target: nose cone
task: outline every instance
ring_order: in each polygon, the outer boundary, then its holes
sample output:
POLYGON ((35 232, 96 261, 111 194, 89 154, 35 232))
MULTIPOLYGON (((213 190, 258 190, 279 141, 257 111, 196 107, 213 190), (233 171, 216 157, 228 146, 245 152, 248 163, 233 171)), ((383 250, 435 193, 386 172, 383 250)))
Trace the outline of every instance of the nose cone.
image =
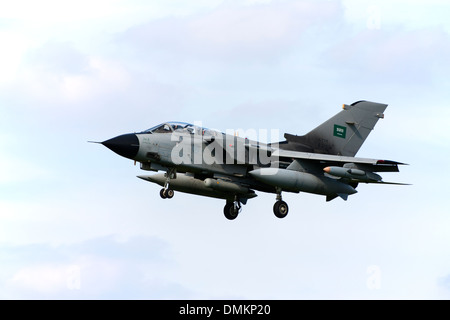
POLYGON ((108 140, 101 143, 114 152, 122 156, 130 159, 134 159, 138 153, 139 147, 139 140, 135 134, 124 134, 108 140))

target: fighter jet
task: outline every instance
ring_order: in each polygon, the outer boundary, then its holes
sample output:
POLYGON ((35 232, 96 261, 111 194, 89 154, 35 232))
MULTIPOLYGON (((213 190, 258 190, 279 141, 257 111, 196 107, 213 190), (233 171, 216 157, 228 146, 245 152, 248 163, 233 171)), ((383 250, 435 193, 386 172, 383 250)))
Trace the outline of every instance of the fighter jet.
POLYGON ((285 140, 274 143, 265 143, 183 122, 172 122, 163 123, 141 132, 124 134, 105 141, 99 142, 119 155, 139 163, 142 170, 162 173, 139 175, 138 178, 163 186, 159 196, 164 199, 171 199, 176 191, 226 200, 223 212, 227 219, 234 220, 248 200, 257 197, 256 191, 276 194, 276 201, 272 209, 276 217, 285 218, 289 210, 287 203, 282 200, 282 192, 305 192, 325 196, 327 202, 339 197, 346 201, 349 195, 356 194, 358 183, 399 184, 403 183, 384 182, 378 172, 399 172, 398 166, 405 163, 387 160, 354 157, 380 118, 383 119, 387 104, 364 101, 359 101, 349 105, 343 104, 343 110, 308 133, 301 136, 284 133, 285 140))

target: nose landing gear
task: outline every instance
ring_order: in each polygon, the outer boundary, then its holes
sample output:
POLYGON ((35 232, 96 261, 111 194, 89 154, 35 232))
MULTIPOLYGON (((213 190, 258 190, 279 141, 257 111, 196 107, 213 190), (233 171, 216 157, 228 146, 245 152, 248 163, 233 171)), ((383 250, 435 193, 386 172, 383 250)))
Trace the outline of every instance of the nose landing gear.
POLYGON ((164 186, 164 188, 160 190, 160 195, 162 199, 169 199, 173 198, 174 194, 174 190, 170 188, 170 180, 176 178, 176 169, 173 168, 168 171, 167 171, 165 175, 166 179, 164 186))
POLYGON ((162 199, 171 199, 174 195, 174 190, 170 189, 171 188, 165 189, 164 188, 160 190, 160 195, 162 199))

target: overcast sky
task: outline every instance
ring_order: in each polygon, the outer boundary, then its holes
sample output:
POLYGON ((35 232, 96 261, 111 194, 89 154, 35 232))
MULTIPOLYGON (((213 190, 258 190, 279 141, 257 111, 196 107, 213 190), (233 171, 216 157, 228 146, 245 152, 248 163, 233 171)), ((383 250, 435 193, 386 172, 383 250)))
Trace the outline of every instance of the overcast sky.
POLYGON ((450 122, 450 26, 448 1, 383 1, 171 0, 94 0, 0 1, 0 299, 414 299, 450 299, 450 213, 448 201, 450 122), (271 211, 276 195, 260 193, 246 205, 237 220, 227 221, 223 215, 224 201, 177 193, 171 201, 159 198, 160 187, 136 178, 145 172, 101 145, 87 144, 88 140, 102 141, 124 133, 140 131, 169 120, 201 122, 204 126, 219 129, 277 129, 282 133, 304 134, 341 110, 341 105, 365 99, 390 105, 357 156, 409 162, 399 173, 383 174, 384 180, 412 183, 412 186, 360 185, 356 195, 326 203, 324 197, 308 194, 283 194, 291 209, 287 218, 278 220, 271 211))

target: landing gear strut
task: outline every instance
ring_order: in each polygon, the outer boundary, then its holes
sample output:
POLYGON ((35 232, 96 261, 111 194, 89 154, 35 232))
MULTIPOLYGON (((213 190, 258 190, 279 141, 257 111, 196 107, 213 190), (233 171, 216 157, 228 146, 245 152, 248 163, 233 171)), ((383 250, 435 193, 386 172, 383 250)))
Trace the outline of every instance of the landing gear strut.
POLYGON ((170 181, 171 179, 175 179, 176 177, 176 170, 177 169, 173 168, 171 169, 165 173, 166 180, 164 186, 164 188, 160 190, 160 194, 161 198, 166 199, 171 199, 174 195, 174 190, 169 187, 170 181))
POLYGON ((276 217, 281 218, 285 218, 287 215, 289 210, 286 202, 282 201, 281 190, 280 188, 277 188, 277 194, 276 201, 273 207, 273 211, 276 217))

